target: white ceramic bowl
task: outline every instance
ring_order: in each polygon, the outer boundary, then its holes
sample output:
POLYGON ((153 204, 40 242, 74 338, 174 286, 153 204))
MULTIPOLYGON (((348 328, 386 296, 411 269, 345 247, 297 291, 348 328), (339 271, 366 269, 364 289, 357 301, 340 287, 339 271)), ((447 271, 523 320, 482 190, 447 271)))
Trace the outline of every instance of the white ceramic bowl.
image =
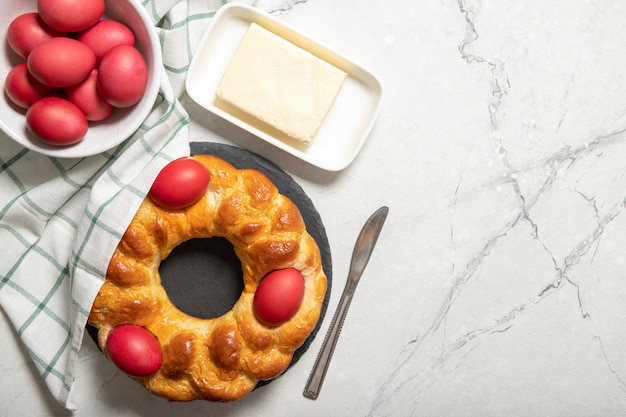
MULTIPOLYGON (((88 133, 82 141, 76 144, 64 147, 49 146, 36 139, 27 129, 25 119, 25 111, 12 104, 4 92, 0 98, 0 128, 11 138, 27 148, 51 156, 65 158, 83 157, 99 154, 120 144, 136 131, 151 111, 159 90, 162 65, 161 46, 152 22, 143 6, 136 0, 106 0, 105 17, 122 22, 132 29, 136 38, 136 46, 145 58, 148 68, 148 82, 145 94, 139 103, 128 109, 118 109, 106 120, 96 123, 90 122, 88 133)), ((6 29, 14 18, 24 13, 37 11, 36 0, 3 0, 0 22, 0 44, 3 52, 0 57, 0 76, 3 81, 12 67, 24 61, 12 51, 6 40, 6 29)))

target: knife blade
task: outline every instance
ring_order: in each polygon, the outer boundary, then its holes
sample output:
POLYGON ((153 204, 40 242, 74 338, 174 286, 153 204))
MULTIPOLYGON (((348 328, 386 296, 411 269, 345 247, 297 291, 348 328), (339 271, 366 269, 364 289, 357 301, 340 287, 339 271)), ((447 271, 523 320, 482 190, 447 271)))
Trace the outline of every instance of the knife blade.
POLYGON ((313 400, 317 399, 327 372, 339 335, 349 307, 358 284, 372 253, 381 231, 389 210, 385 205, 374 212, 365 223, 358 237, 353 252, 348 277, 336 311, 317 358, 303 392, 305 397, 313 400))

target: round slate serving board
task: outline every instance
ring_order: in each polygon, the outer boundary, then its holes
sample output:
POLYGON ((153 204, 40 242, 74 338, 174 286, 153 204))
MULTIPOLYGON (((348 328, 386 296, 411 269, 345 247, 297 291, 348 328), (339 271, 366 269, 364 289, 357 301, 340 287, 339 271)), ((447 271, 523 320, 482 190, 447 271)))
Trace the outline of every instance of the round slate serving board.
MULTIPOLYGON (((172 301, 179 309, 195 317, 206 318, 217 317, 229 311, 238 299, 243 289, 243 281, 240 261, 235 255, 231 244, 225 238, 213 238, 209 239, 193 239, 176 247, 167 259, 162 262, 159 270, 163 285, 172 301)), ((330 248, 323 223, 312 202, 299 185, 286 173, 268 160, 243 149, 228 145, 213 143, 191 143, 191 154, 208 154, 220 157, 239 169, 252 168, 263 172, 277 187, 282 194, 290 198, 298 207, 304 219, 309 233, 316 241, 320 249, 324 271, 328 281, 328 287, 318 324, 303 345, 295 352, 290 367, 294 365, 307 350, 317 334, 327 310, 331 290, 332 274, 332 261, 330 248)), ((91 326, 87 326, 88 332, 97 345, 97 330, 91 326)), ((259 381, 257 388, 272 381, 259 381)))

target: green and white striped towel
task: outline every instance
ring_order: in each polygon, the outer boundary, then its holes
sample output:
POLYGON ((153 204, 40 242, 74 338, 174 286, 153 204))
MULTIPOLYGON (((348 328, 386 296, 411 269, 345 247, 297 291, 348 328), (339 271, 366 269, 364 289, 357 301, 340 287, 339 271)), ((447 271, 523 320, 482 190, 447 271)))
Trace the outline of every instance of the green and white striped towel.
MULTIPOLYGON (((118 147, 99 155, 80 159, 61 159, 44 156, 28 150, 15 143, 4 134, 0 134, 0 241, 3 247, 0 256, 0 304, 21 339, 53 396, 68 409, 75 409, 72 399, 76 365, 86 322, 93 300, 103 281, 110 256, 159 170, 170 160, 189 154, 188 132, 189 118, 177 98, 183 93, 185 75, 193 52, 214 14, 227 1, 213 0, 141 0, 157 28, 162 45, 164 65, 161 90, 152 112, 135 134, 118 147)), ((263 1, 255 5, 267 11, 288 8, 298 0, 263 1)))

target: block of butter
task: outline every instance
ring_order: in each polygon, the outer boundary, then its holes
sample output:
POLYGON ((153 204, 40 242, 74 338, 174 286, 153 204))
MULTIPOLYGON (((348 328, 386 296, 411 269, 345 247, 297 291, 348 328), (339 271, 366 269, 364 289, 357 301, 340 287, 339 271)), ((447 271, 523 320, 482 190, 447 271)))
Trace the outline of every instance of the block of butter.
POLYGON ((306 144, 310 144, 337 96, 347 74, 327 62, 300 48, 283 38, 267 30, 255 23, 251 23, 230 61, 218 86, 216 94, 220 99, 242 110, 257 119, 279 130, 289 137, 306 144))

